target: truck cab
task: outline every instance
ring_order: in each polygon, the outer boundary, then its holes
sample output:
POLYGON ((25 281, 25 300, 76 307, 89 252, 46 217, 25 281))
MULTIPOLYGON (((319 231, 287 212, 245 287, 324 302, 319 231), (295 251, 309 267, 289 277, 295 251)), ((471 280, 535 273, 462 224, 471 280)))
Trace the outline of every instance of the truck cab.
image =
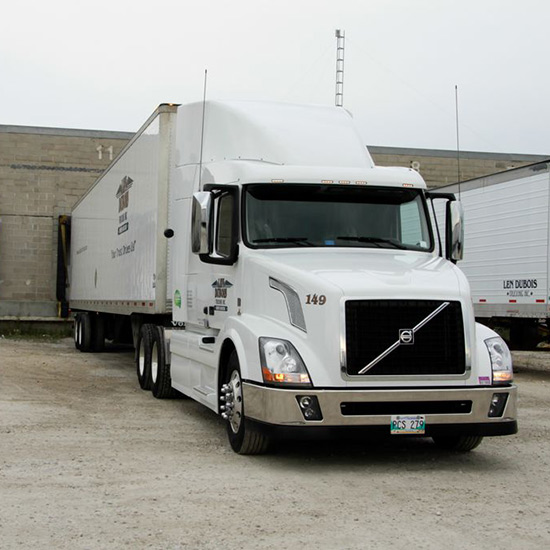
POLYGON ((354 126, 350 115, 343 109, 243 102, 209 102, 180 108, 173 166, 169 223, 173 325, 183 327, 170 333, 166 359, 172 387, 224 416, 232 449, 243 454, 263 453, 274 439, 291 431, 363 428, 394 435, 431 436, 440 446, 466 451, 478 446, 483 436, 516 433, 516 396, 509 350, 497 334, 475 323, 468 280, 455 264, 461 257, 463 243, 460 206, 453 196, 429 192, 421 176, 412 169, 375 167, 354 126), (438 232, 432 204, 440 199, 447 203, 444 240, 438 232))

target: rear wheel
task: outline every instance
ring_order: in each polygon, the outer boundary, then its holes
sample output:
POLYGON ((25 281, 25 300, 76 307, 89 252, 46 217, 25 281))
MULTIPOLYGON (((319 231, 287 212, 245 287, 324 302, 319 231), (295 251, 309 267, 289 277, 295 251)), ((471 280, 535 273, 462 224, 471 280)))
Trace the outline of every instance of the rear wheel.
POLYGON ((75 346, 82 352, 88 352, 92 351, 92 318, 88 312, 84 312, 82 313, 78 313, 75 319, 75 346))
POLYGON ((105 345, 105 318, 102 314, 98 314, 93 316, 92 337, 92 347, 93 351, 98 352, 104 351, 105 345))
POLYGON ((161 399, 171 398, 177 395, 176 391, 172 388, 171 383, 170 365, 166 363, 165 345, 164 336, 164 329, 161 327, 150 325, 152 328, 151 353, 151 389, 154 397, 161 399))
POLYGON ((483 439, 483 436, 469 435, 462 435, 460 436, 436 436, 432 437, 435 444, 442 449, 460 452, 468 452, 479 446, 483 439))
POLYGON ((81 323, 80 314, 77 314, 74 319, 74 323, 73 327, 74 331, 74 338, 75 348, 79 350, 80 350, 81 346, 82 336, 81 327, 81 323))
POLYGON ((156 328, 152 325, 146 324, 141 327, 136 357, 136 369, 138 381, 142 390, 151 390, 151 356, 153 341, 153 332, 156 328))
POLYGON ((229 358, 226 379, 221 389, 222 397, 222 403, 221 407, 223 418, 227 420, 227 432, 229 441, 232 448, 237 454, 247 455, 264 454, 269 450, 270 442, 270 438, 257 429, 252 422, 245 418, 245 413, 240 368, 237 355, 234 350, 229 358))

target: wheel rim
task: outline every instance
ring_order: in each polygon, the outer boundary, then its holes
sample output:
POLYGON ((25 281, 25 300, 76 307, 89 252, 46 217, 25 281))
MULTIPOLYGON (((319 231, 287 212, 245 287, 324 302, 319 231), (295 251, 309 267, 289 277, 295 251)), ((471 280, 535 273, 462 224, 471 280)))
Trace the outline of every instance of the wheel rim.
POLYGON ((78 319, 75 319, 74 326, 74 339, 75 345, 78 345, 79 343, 79 324, 78 319))
POLYGON ((237 433, 241 425, 243 414, 242 386, 239 372, 235 370, 232 373, 228 384, 230 391, 227 395, 226 405, 229 407, 229 417, 228 419, 233 433, 237 433))
POLYGON ((156 383, 158 375, 158 368, 159 364, 158 357, 158 351, 157 344, 156 341, 153 345, 152 349, 151 366, 151 376, 153 383, 156 383))
POLYGON ((145 369, 145 348, 143 338, 140 343, 138 364, 139 372, 140 377, 143 377, 145 369))
POLYGON ((83 333, 83 325, 81 320, 80 318, 77 322, 76 327, 76 333, 75 335, 76 339, 76 343, 79 347, 80 346, 82 345, 83 333))

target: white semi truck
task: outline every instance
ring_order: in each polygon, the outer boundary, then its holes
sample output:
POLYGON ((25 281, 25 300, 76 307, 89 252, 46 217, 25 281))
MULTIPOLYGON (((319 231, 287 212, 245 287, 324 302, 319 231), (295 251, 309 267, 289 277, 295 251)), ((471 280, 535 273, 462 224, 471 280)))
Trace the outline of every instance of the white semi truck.
POLYGON ((484 323, 503 328, 516 348, 531 347, 542 338, 537 337, 537 325, 540 320, 548 322, 550 315, 550 237, 550 164, 549 160, 444 187, 438 190, 453 193, 459 196, 465 211, 465 237, 468 244, 465 250, 461 268, 468 278, 471 288, 475 316, 484 323))
POLYGON ((375 167, 347 111, 341 108, 250 102, 207 102, 181 106, 162 104, 72 211, 70 304, 75 316, 75 345, 82 351, 102 350, 105 340, 128 339, 136 346, 136 369, 140 386, 159 399, 182 393, 223 416, 232 448, 241 455, 266 452, 273 440, 289 435, 332 433, 333 429, 431 437, 439 446, 469 452, 486 436, 505 435, 517 432, 516 397, 510 353, 499 335, 475 323, 468 281, 455 264, 462 252, 461 208, 453 195, 427 192, 422 176, 410 169, 375 167), (429 204, 435 201, 446 201, 446 248, 443 252, 429 204))

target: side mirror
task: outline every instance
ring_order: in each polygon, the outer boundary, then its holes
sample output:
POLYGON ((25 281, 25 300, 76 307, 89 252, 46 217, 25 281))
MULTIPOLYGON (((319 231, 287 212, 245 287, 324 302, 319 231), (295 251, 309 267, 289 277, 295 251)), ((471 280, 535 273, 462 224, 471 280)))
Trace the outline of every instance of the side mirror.
POLYGON ((212 252, 211 247, 212 238, 210 238, 211 230, 212 198, 212 193, 208 192, 198 192, 193 194, 192 213, 192 252, 196 254, 209 254, 212 252))
POLYGON ((458 261, 463 259, 464 231, 464 217, 462 204, 457 201, 449 201, 446 206, 446 234, 445 238, 446 250, 446 258, 456 263, 458 261))

